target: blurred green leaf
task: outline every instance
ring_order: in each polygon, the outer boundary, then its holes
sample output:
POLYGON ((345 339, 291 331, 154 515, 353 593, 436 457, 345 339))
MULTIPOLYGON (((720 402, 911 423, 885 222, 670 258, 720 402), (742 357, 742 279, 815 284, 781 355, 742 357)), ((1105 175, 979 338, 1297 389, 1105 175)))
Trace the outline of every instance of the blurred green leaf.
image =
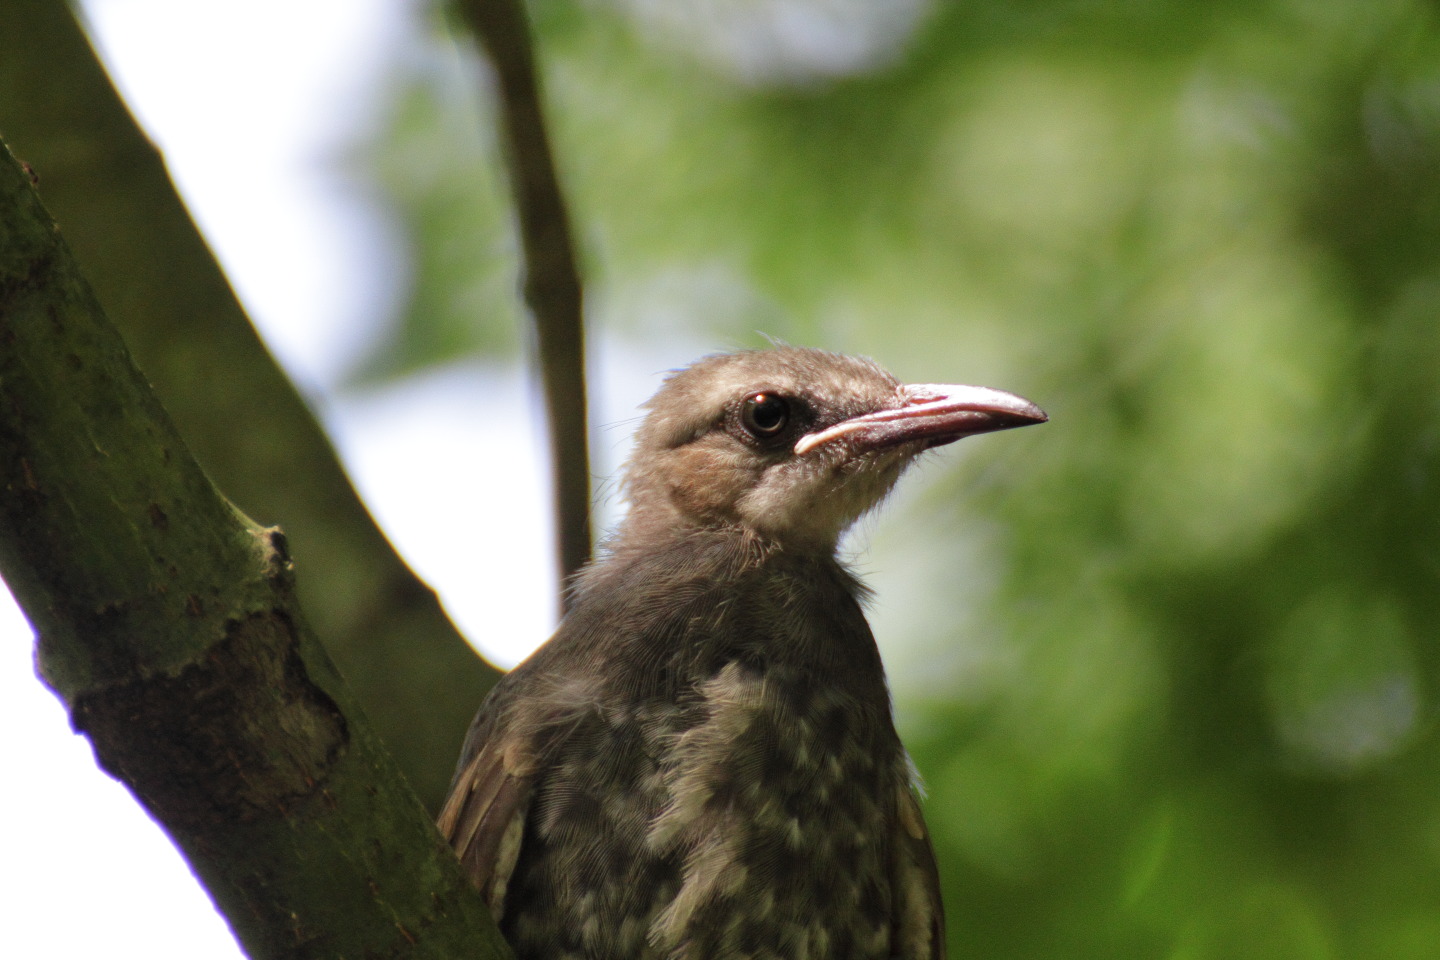
POLYGON ((350 377, 355 384, 383 381, 477 354, 511 354, 520 341, 522 310, 516 298, 518 244, 508 210, 507 190, 494 141, 493 118, 482 89, 488 77, 484 66, 460 44, 435 40, 427 62, 407 65, 393 92, 388 126, 361 149, 357 161, 369 169, 380 196, 404 231, 409 273, 402 310, 395 323, 381 335, 350 377))

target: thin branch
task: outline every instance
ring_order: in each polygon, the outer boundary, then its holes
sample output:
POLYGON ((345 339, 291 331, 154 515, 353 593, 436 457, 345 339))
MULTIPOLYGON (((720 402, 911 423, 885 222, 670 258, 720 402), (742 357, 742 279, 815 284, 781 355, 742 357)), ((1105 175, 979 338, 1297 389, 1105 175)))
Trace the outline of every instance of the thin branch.
POLYGON ((567 579, 588 560, 591 547, 589 470, 581 280, 576 263, 568 217, 546 131, 529 29, 520 0, 458 0, 458 9, 493 64, 497 78, 506 158, 516 203, 524 256, 524 294, 532 314, 550 434, 561 573, 567 579))

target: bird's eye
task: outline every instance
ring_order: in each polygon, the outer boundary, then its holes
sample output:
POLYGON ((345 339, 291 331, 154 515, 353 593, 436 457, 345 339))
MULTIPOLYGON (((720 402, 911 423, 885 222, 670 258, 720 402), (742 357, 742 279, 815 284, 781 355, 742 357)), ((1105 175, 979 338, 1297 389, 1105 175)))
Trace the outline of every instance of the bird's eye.
POLYGON ((790 404, 783 396, 768 392, 760 392, 747 397, 742 405, 741 414, 742 425, 750 434, 758 439, 768 439, 776 436, 784 430, 790 420, 790 404))

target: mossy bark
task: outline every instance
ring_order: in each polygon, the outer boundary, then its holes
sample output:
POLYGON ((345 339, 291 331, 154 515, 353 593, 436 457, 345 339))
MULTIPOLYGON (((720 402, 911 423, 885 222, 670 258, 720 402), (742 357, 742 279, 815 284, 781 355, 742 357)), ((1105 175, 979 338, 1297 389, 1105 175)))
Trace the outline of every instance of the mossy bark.
POLYGON ((37 631, 39 669, 91 741, 101 766, 123 781, 175 840, 252 957, 506 957, 484 906, 299 612, 290 556, 280 532, 253 524, 212 486, 112 328, 21 166, 5 150, 0 158, 0 570, 37 631))
MULTIPOLYGON (((128 113, 66 3, 55 0, 6 0, 0 53, 0 133, 37 174, 41 193, 114 323, 204 469, 241 509, 265 523, 282 525, 307 574, 296 587, 312 623, 421 797, 433 811, 442 800, 471 715, 498 675, 463 642, 431 591, 400 559, 361 504, 309 409, 260 341, 169 179, 162 157, 128 113)), ((235 149, 244 150, 243 131, 237 131, 235 149)))

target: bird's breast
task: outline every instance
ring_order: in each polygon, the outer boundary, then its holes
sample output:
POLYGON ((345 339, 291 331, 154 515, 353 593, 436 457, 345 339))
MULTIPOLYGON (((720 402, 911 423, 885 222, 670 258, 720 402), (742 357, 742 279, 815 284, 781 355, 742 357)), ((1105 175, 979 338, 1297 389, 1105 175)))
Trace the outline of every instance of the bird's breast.
POLYGON ((888 957, 892 908, 887 825, 907 769, 885 705, 862 705, 844 692, 784 667, 760 668, 737 660, 724 663, 681 704, 659 704, 594 718, 576 737, 539 792, 504 926, 521 957, 580 957, 634 960, 798 960, 837 957, 888 957))
MULTIPOLYGON (((722 577, 724 592, 702 583, 660 622, 632 616, 644 629, 608 638, 604 656, 593 656, 598 686, 582 711, 572 713, 538 788, 502 925, 523 959, 585 957, 591 960, 795 960, 888 958, 893 918, 889 844, 898 800, 910 776, 892 719, 878 654, 848 582, 834 565, 777 564, 738 579, 722 577)), ((620 595, 642 608, 643 590, 620 595)))
POLYGON ((888 719, 838 691, 777 667, 764 671, 732 660, 699 687, 702 720, 676 734, 660 765, 667 801, 648 826, 645 845, 653 855, 680 863, 677 893, 652 920, 650 938, 661 956, 752 957, 758 943, 778 948, 775 957, 884 956, 888 948, 890 901, 885 845, 897 773, 902 767, 888 719))

